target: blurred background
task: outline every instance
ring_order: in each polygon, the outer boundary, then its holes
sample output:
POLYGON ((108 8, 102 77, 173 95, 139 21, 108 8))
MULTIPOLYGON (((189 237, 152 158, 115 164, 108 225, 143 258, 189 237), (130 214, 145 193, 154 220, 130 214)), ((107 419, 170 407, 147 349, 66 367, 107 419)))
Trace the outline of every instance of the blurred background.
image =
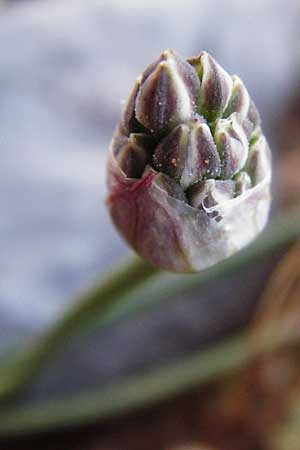
MULTIPOLYGON (((35 336, 47 325, 53 323, 82 287, 97 279, 118 261, 125 259, 129 251, 112 226, 105 207, 105 169, 107 149, 124 100, 128 95, 137 75, 166 48, 174 48, 184 56, 197 55, 203 48, 211 53, 229 73, 237 73, 245 83, 262 116, 264 130, 274 154, 274 211, 300 196, 299 168, 300 50, 300 4, 298 0, 263 0, 241 1, 199 0, 142 2, 137 0, 41 0, 5 1, 0 3, 0 231, 1 252, 0 303, 0 355, 10 348, 35 336)), ((107 382, 141 368, 146 368, 200 346, 241 325, 247 318, 273 266, 269 261, 250 269, 241 277, 236 277, 183 298, 174 299, 172 307, 163 306, 136 320, 132 320, 77 342, 70 342, 66 353, 51 364, 36 385, 27 392, 22 401, 26 402, 107 382)))

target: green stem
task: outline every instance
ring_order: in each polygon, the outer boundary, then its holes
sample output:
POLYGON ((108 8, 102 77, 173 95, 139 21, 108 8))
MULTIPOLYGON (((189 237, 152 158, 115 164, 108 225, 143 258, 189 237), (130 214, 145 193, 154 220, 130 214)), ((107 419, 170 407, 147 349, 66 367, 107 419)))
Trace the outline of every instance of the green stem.
MULTIPOLYGON (((140 289, 131 292, 120 300, 110 305, 110 308, 106 310, 104 314, 96 314, 89 323, 88 331, 90 332, 101 327, 110 325, 114 322, 146 311, 163 301, 173 302, 174 295, 178 296, 182 293, 208 282, 228 276, 269 255, 292 242, 300 235, 300 211, 298 210, 283 214, 268 226, 266 230, 262 233, 254 243, 236 254, 232 257, 208 269, 196 274, 185 274, 181 275, 166 273, 162 276, 157 277, 145 281, 140 289)), ((82 332, 84 327, 80 327, 82 332)))
POLYGON ((131 412, 143 407, 148 407, 167 399, 171 398, 190 389, 235 373, 240 370, 259 356, 267 355, 284 347, 291 347, 299 344, 299 336, 287 336, 279 339, 278 330, 274 330, 274 338, 263 343, 258 347, 254 345, 248 333, 237 335, 207 350, 198 352, 173 363, 143 375, 137 376, 105 388, 101 388, 88 393, 83 393, 63 398, 55 399, 32 405, 7 408, 0 413, 0 436, 19 435, 41 431, 57 429, 58 427, 78 425, 101 419, 108 419, 118 415, 131 412))
POLYGON ((27 380, 35 374, 47 358, 50 353, 59 348, 65 342, 69 335, 75 332, 82 324, 89 323, 95 314, 100 314, 105 312, 116 300, 120 301, 124 297, 132 290, 145 282, 145 281, 159 272, 159 270, 150 265, 143 260, 135 257, 119 267, 109 274, 100 284, 83 294, 55 325, 47 332, 38 339, 34 341, 28 349, 25 348, 3 367, 0 370, 0 400, 8 396, 15 393, 27 380))
POLYGON ((170 274, 160 277, 153 277, 160 272, 140 259, 135 259, 112 273, 105 281, 82 296, 68 312, 58 321, 56 325, 31 345, 29 349, 24 349, 19 356, 15 357, 7 367, 0 367, 0 400, 18 391, 37 372, 49 355, 62 346, 65 341, 76 331, 107 325, 121 318, 135 314, 151 307, 164 299, 172 299, 172 295, 201 284, 233 273, 254 261, 259 261, 261 257, 265 256, 286 245, 300 235, 300 213, 299 209, 283 215, 278 219, 269 225, 267 229, 252 245, 225 261, 209 269, 198 274, 188 275, 174 275, 170 274))

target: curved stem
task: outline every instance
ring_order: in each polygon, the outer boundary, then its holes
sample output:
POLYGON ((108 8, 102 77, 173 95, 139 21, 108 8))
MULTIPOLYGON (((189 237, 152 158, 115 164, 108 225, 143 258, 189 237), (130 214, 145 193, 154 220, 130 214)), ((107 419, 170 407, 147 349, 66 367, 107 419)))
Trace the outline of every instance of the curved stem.
POLYGON ((74 333, 80 326, 89 322, 94 316, 105 312, 113 302, 119 301, 131 291, 141 285, 148 279, 160 271, 143 260, 137 257, 130 260, 113 271, 98 285, 92 288, 81 296, 75 303, 62 317, 58 322, 39 338, 32 343, 29 349, 24 349, 18 354, 6 365, 0 369, 0 400, 16 392, 31 376, 35 374, 51 352, 59 348, 70 334, 74 333))
MULTIPOLYGON (((281 215, 281 216, 273 221, 254 243, 230 258, 208 269, 196 274, 173 274, 165 272, 163 276, 159 276, 145 281, 142 286, 125 296, 111 304, 109 308, 102 314, 96 314, 90 320, 86 328, 89 333, 101 327, 108 326, 122 319, 132 317, 136 315, 147 311, 162 301, 171 303, 175 293, 177 297, 182 293, 208 282, 226 277, 261 259, 286 246, 300 236, 300 210, 298 209, 281 215)), ((84 326, 81 326, 81 332, 84 331, 84 326)))
POLYGON ((67 338, 77 330, 107 325, 126 316, 130 316, 147 309, 164 299, 171 298, 173 293, 178 293, 207 281, 228 275, 286 245, 300 236, 300 210, 297 209, 283 215, 272 223, 268 227, 253 244, 229 259, 209 269, 198 274, 188 275, 174 275, 169 274, 163 277, 159 277, 153 282, 153 276, 159 273, 158 269, 151 266, 143 260, 136 258, 113 272, 105 280, 78 299, 74 306, 58 321, 56 325, 34 342, 28 350, 24 349, 19 356, 14 357, 8 367, 0 367, 0 400, 18 391, 29 378, 36 374, 48 356, 63 344, 67 338))

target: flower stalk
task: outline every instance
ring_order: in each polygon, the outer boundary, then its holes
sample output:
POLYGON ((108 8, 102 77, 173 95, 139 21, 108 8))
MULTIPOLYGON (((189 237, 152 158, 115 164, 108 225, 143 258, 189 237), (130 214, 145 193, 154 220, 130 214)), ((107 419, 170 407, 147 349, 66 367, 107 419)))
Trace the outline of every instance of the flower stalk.
POLYGON ((75 301, 72 307, 58 320, 56 324, 35 340, 28 346, 20 350, 10 358, 0 361, 0 402, 18 393, 29 381, 36 377, 49 357, 62 348, 66 341, 76 333, 81 333, 85 330, 97 329, 127 317, 131 317, 153 307, 160 302, 171 298, 173 294, 182 292, 211 280, 215 280, 228 275, 270 254, 292 242, 300 236, 300 210, 296 209, 282 215, 274 221, 262 235, 250 246, 233 257, 197 275, 169 275, 158 272, 154 267, 139 259, 132 260, 128 263, 118 268, 99 284, 75 301))
POLYGON ((11 360, 7 359, 0 369, 0 401, 17 393, 20 389, 25 384, 37 374, 49 356, 57 351, 66 340, 88 324, 96 316, 100 316, 110 309, 112 305, 122 301, 131 291, 137 288, 158 273, 158 269, 152 266, 139 258, 135 258, 130 259, 109 273, 99 284, 88 290, 80 297, 73 302, 74 306, 67 310, 63 316, 48 330, 38 338, 27 348, 22 349, 13 356, 11 360))

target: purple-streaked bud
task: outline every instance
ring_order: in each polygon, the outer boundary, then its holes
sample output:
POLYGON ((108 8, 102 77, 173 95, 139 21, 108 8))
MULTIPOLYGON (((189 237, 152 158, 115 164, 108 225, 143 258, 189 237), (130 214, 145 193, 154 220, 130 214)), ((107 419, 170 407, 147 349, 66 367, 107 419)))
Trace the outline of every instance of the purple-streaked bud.
POLYGON ((191 185, 201 180, 209 178, 215 178, 219 176, 220 172, 220 159, 217 148, 214 142, 209 126, 205 123, 196 120, 191 123, 188 149, 185 167, 180 181, 182 186, 186 189, 191 185))
POLYGON ((251 145, 249 151, 249 156, 245 168, 251 178, 253 186, 263 181, 266 175, 266 172, 270 172, 270 166, 271 152, 267 142, 264 136, 261 135, 255 139, 251 145))
POLYGON ((197 118, 195 118, 187 124, 178 125, 170 134, 166 136, 156 148, 154 154, 154 164, 157 169, 169 175, 179 182, 185 190, 191 185, 200 180, 208 178, 216 178, 220 172, 220 158, 210 130, 207 124, 197 118))
POLYGON ((171 131, 158 145, 155 149, 153 158, 153 162, 156 169, 168 175, 178 181, 179 183, 186 164, 189 143, 190 129, 186 124, 180 124, 171 131))
POLYGON ((167 50, 139 76, 125 107, 111 144, 108 162, 108 185, 109 193, 107 204, 114 224, 129 244, 139 254, 156 266, 176 272, 190 272, 202 270, 228 257, 253 240, 266 224, 270 203, 271 162, 269 148, 261 131, 259 115, 242 81, 236 76, 230 77, 207 52, 202 52, 198 57, 185 60, 172 51, 167 50))
POLYGON ((231 97, 224 113, 224 117, 228 117, 230 115, 235 112, 240 114, 243 118, 247 117, 250 105, 250 97, 248 92, 242 81, 238 76, 234 75, 232 78, 233 82, 232 91, 231 97))
POLYGON ((138 121, 153 134, 161 134, 182 122, 189 120, 195 112, 196 108, 197 94, 199 90, 200 82, 193 68, 187 62, 171 51, 165 51, 158 62, 156 66, 151 65, 151 69, 146 70, 146 75, 142 76, 140 86, 135 103, 135 116, 138 121))
POLYGON ((243 169, 248 157, 248 151, 249 145, 248 136, 250 136, 252 127, 249 121, 245 119, 240 120, 240 116, 236 113, 234 113, 226 119, 220 119, 217 124, 215 132, 215 139, 221 160, 221 177, 225 179, 231 178, 236 174, 243 169))
POLYGON ((235 178, 236 188, 236 194, 237 196, 242 194, 247 190, 251 188, 252 184, 251 179, 248 173, 244 171, 243 171, 239 173, 238 173, 235 178))
POLYGON ((233 75, 232 80, 233 80, 233 84, 231 97, 229 101, 223 116, 226 117, 230 116, 233 113, 237 113, 244 119, 248 119, 252 125, 254 130, 260 124, 260 119, 259 114, 252 100, 251 99, 247 90, 241 79, 237 75, 233 75))
POLYGON ((203 115, 207 120, 208 122, 212 122, 222 115, 228 103, 231 96, 233 83, 232 79, 228 73, 206 52, 202 52, 198 57, 189 59, 189 61, 195 68, 201 81, 201 84, 199 96, 199 113, 203 115))
POLYGON ((151 145, 153 145, 151 137, 143 134, 139 134, 131 133, 129 137, 120 138, 118 141, 115 141, 115 153, 119 166, 128 178, 139 178, 143 173, 146 165, 151 157, 151 145))
POLYGON ((250 99, 250 104, 247 117, 248 117, 249 121, 253 124, 254 129, 260 126, 261 122, 260 116, 258 111, 253 101, 251 100, 250 99))
POLYGON ((138 91, 140 87, 140 79, 136 80, 136 81, 132 91, 125 105, 120 123, 121 132, 127 136, 132 132, 137 132, 141 130, 142 126, 137 120, 135 116, 135 104, 138 91))

